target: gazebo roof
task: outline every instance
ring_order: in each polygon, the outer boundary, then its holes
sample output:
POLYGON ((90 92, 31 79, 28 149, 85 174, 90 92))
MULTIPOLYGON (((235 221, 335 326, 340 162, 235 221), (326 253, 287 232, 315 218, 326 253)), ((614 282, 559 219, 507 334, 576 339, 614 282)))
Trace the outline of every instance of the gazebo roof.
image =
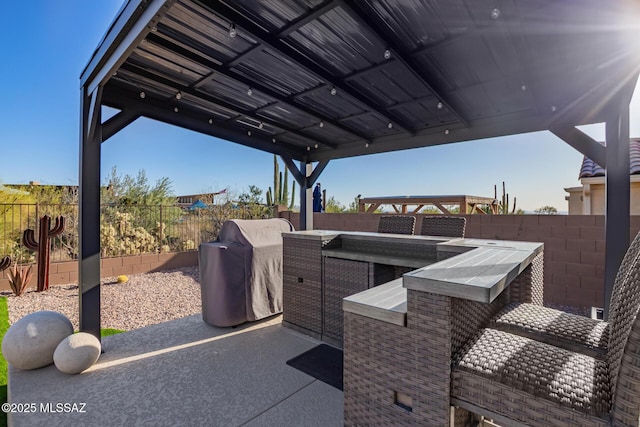
POLYGON ((129 0, 123 7, 82 74, 81 85, 90 93, 103 86, 101 103, 122 110, 122 114, 103 124, 103 141, 140 115, 306 162, 331 159, 549 129, 561 133, 576 125, 606 121, 611 106, 631 97, 640 67, 640 46, 636 41, 640 12, 638 2, 626 0, 500 1, 452 0, 444 2, 409 0, 364 0, 355 2, 310 0, 260 0, 232 1, 205 0, 129 0))

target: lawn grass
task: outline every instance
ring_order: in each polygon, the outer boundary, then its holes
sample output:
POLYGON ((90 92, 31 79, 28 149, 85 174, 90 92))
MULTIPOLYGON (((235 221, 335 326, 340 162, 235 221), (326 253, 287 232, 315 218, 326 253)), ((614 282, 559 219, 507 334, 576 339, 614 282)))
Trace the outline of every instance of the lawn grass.
MULTIPOLYGON (((8 377, 7 363, 2 354, 0 352, 0 404, 7 403, 7 375, 8 377)), ((9 327, 9 318, 6 297, 0 297, 0 341, 2 340, 9 327)), ((7 417, 4 412, 0 412, 0 427, 7 427, 7 417)))
MULTIPOLYGON (((7 403, 7 382, 8 370, 7 363, 2 354, 0 352, 0 404, 7 403)), ((2 340, 9 327, 9 318, 6 297, 0 297, 0 341, 2 340)), ((100 330, 103 337, 117 334, 125 331, 115 329, 108 328, 100 330)), ((0 412, 0 427, 7 427, 7 417, 4 412, 0 412)))

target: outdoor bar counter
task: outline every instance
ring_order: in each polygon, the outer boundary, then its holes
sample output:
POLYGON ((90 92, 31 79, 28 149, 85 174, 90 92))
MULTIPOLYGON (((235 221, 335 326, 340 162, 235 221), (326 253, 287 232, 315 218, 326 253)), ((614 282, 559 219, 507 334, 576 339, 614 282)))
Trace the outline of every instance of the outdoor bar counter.
POLYGON ((344 348, 344 393, 345 425, 355 425, 370 422, 396 424, 448 425, 456 412, 450 410, 450 379, 452 356, 507 303, 516 301, 542 304, 543 243, 319 230, 283 233, 283 309, 283 321, 288 326, 344 348))

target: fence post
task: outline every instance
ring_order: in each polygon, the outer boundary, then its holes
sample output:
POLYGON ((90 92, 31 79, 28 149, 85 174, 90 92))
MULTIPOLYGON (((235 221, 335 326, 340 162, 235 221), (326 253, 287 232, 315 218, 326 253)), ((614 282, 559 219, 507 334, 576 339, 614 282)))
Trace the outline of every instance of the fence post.
POLYGON ((160 214, 159 233, 159 253, 162 253, 163 232, 163 228, 162 205, 159 206, 160 210, 160 214))

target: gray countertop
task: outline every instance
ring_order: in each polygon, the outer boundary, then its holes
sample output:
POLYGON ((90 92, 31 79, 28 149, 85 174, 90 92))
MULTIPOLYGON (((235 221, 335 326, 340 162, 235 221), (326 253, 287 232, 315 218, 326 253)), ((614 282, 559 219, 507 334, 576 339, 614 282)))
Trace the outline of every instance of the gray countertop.
POLYGON ((493 301, 531 262, 536 255, 543 251, 543 243, 479 239, 450 239, 439 237, 322 230, 297 231, 283 234, 289 237, 328 240, 338 237, 352 239, 431 244, 436 245, 437 251, 460 252, 460 254, 442 261, 421 267, 404 275, 403 278, 365 291, 345 299, 344 309, 353 312, 371 311, 372 317, 388 321, 399 322, 397 317, 402 310, 406 310, 399 299, 404 295, 406 304, 406 289, 428 292, 487 303, 493 301), (380 314, 390 311, 394 313, 380 314))

